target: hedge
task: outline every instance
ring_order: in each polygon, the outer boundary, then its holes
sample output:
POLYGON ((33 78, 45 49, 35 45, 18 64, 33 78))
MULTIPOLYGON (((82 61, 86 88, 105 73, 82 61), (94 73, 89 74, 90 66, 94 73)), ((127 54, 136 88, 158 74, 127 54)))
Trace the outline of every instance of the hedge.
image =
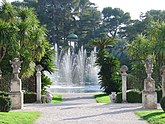
MULTIPOLYGON (((126 93, 127 101, 129 103, 142 103, 142 95, 140 91, 133 89, 132 90, 128 90, 126 93)), ((121 103, 122 101, 122 93, 120 92, 118 93, 117 94, 116 99, 116 103, 121 103)))
POLYGON ((8 93, 1 91, 0 92, 0 112, 9 112, 11 109, 11 98, 10 98, 8 93))
POLYGON ((34 92, 25 92, 24 95, 24 103, 33 103, 37 101, 37 94, 34 92))

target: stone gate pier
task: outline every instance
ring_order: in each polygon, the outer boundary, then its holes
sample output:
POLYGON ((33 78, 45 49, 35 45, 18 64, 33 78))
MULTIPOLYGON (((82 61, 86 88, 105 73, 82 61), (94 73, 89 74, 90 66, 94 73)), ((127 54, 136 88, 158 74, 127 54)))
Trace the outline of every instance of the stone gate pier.
POLYGON ((23 62, 18 59, 20 58, 15 58, 11 61, 10 62, 13 69, 13 78, 11 80, 11 84, 10 88, 11 92, 10 90, 10 95, 12 102, 12 109, 22 109, 23 107, 23 99, 22 84, 21 80, 18 76, 19 72, 20 74, 21 64, 23 62))
POLYGON ((155 91, 155 82, 153 78, 151 76, 153 67, 153 63, 152 59, 149 58, 145 60, 145 65, 147 76, 147 77, 144 81, 144 89, 142 93, 142 100, 143 108, 150 109, 156 109, 157 107, 157 93, 155 91))

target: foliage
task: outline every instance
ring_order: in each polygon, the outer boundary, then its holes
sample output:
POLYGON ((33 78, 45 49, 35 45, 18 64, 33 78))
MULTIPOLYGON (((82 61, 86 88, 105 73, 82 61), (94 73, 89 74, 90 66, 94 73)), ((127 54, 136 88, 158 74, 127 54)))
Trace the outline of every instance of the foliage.
POLYGON ((162 108, 165 113, 165 97, 162 97, 160 101, 161 108, 162 108))
POLYGON ((130 103, 142 103, 142 93, 137 90, 129 90, 127 93, 127 102, 130 103))
POLYGON ((33 124, 36 119, 41 115, 39 112, 10 112, 8 113, 0 112, 0 123, 3 124, 1 123, 6 124, 33 124))
POLYGON ((118 92, 116 96, 116 101, 114 102, 118 103, 122 103, 122 92, 118 92))
POLYGON ((100 69, 99 74, 98 72, 99 84, 101 85, 101 89, 102 89, 108 94, 110 94, 112 92, 116 92, 120 90, 120 86, 119 69, 119 61, 110 54, 109 53, 106 49, 106 46, 112 45, 114 41, 112 38, 100 38, 93 40, 89 43, 94 46, 98 46, 100 48, 97 54, 96 64, 100 69))
POLYGON ((99 52, 97 54, 97 58, 96 63, 100 68, 100 70, 98 74, 99 76, 98 75, 99 80, 99 84, 100 84, 102 89, 108 94, 110 94, 112 92, 116 92, 120 90, 121 82, 120 83, 119 66, 119 61, 110 54, 104 49, 103 50, 99 50, 99 52))
POLYGON ((129 13, 124 13, 124 11, 119 8, 114 8, 114 9, 111 7, 107 7, 105 8, 104 8, 102 12, 103 16, 103 25, 104 29, 107 34, 107 36, 109 36, 113 38, 117 38, 116 37, 119 33, 124 31, 124 27, 128 24, 129 24, 131 18, 129 13))
MULTIPOLYGON (((128 103, 142 103, 142 95, 140 91, 132 89, 133 90, 128 90, 126 93, 126 97, 128 98, 126 98, 128 103)), ((116 97, 116 101, 117 103, 121 103, 122 101, 122 92, 118 92, 116 97)))
POLYGON ((156 89, 157 97, 157 101, 159 104, 162 97, 162 89, 156 89))
POLYGON ((3 75, 0 79, 0 91, 3 91, 8 92, 10 88, 10 81, 11 81, 9 76, 3 75))
POLYGON ((25 92, 24 95, 24 103, 33 103, 37 101, 37 94, 33 92, 25 92))
MULTIPOLYGON (((10 64, 9 61, 16 57, 21 58, 19 59, 23 62, 21 66, 21 71, 20 75, 19 75, 23 82, 23 89, 27 91, 31 91, 35 92, 35 73, 34 75, 36 64, 40 64, 44 67, 44 71, 53 72, 54 65, 53 56, 53 52, 55 52, 51 49, 51 45, 46 41, 47 33, 45 27, 46 26, 41 26, 39 21, 32 8, 22 7, 16 7, 6 2, 4 2, 3 4, 2 2, 2 6, 0 9, 0 61, 0 67, 3 73, 3 77, 4 78, 0 79, 0 84, 4 82, 6 87, 1 87, 1 90, 9 91, 8 87, 10 82, 10 78, 9 77, 12 73, 12 69, 10 64)), ((47 84, 42 84, 45 85, 47 84)))
POLYGON ((0 112, 9 112, 11 108, 11 99, 8 95, 8 94, 4 92, 0 92, 0 112))
POLYGON ((52 102, 50 103, 58 104, 62 102, 62 95, 58 94, 53 94, 52 102))
POLYGON ((43 57, 42 56, 41 60, 36 62, 37 66, 39 63, 43 68, 42 72, 43 71, 48 71, 51 75, 52 71, 53 73, 55 68, 56 67, 54 63, 54 58, 55 52, 58 52, 56 51, 53 49, 52 50, 52 45, 47 42, 45 42, 44 45, 45 49, 45 53, 43 57))
POLYGON ((147 30, 146 28, 147 35, 146 36, 142 35, 138 35, 134 41, 130 44, 129 45, 128 52, 132 60, 132 65, 131 74, 135 76, 137 83, 142 83, 144 79, 146 76, 144 69, 144 65, 143 61, 149 56, 151 56, 154 61, 153 79, 154 77, 156 84, 156 86, 161 85, 159 84, 161 81, 160 68, 165 64, 163 60, 164 60, 165 55, 164 54, 164 40, 165 34, 164 36, 165 27, 165 23, 157 21, 158 22, 153 22, 149 24, 151 24, 149 28, 149 25, 147 30), (143 77, 144 78, 139 78, 139 77, 143 77))
POLYGON ((44 94, 46 93, 46 88, 50 86, 52 83, 49 77, 43 74, 42 75, 41 79, 42 81, 41 89, 42 89, 41 93, 44 94))
POLYGON ((147 111, 140 111, 136 112, 136 114, 145 120, 149 122, 149 124, 164 124, 165 122, 165 113, 161 110, 149 110, 147 111))
POLYGON ((128 45, 127 47, 127 41, 124 39, 117 39, 113 46, 112 47, 111 53, 115 56, 113 57, 115 57, 119 60, 121 65, 127 65, 128 67, 128 69, 131 65, 130 60, 127 49, 128 45))
POLYGON ((95 95, 96 102, 99 103, 110 103, 110 99, 109 95, 105 94, 99 94, 95 95))
MULTIPOLYGON (((89 44, 88 44, 91 39, 102 38, 107 36, 113 39, 118 38, 122 40, 118 40, 111 50, 112 54, 120 60, 121 65, 130 63, 128 66, 130 71, 131 79, 135 79, 131 83, 133 88, 141 90, 143 89, 143 82, 146 76, 144 69, 144 63, 141 61, 146 59, 148 55, 151 55, 155 61, 154 66, 153 77, 156 83, 156 86, 160 86, 161 78, 159 70, 161 66, 165 64, 164 61, 165 57, 164 52, 164 30, 165 25, 163 21, 165 20, 165 11, 157 10, 151 10, 141 14, 139 20, 131 20, 129 13, 125 12, 119 8, 115 8, 109 7, 103 8, 102 12, 98 11, 96 5, 88 0, 25 0, 22 2, 13 2, 13 5, 18 6, 24 6, 33 7, 35 10, 41 23, 42 24, 46 24, 46 29, 47 27, 49 41, 52 43, 57 43, 59 47, 67 46, 67 36, 72 32, 76 33, 79 38, 79 48, 82 44, 88 50, 90 50, 89 44)), ((26 29, 26 24, 29 24, 29 22, 23 23, 18 27, 11 27, 8 22, 10 19, 13 24, 13 19, 16 12, 10 5, 7 5, 3 8, 8 11, 4 13, 0 16, 5 20, 0 21, 0 29, 3 29, 0 34, 8 34, 6 35, 1 35, 8 40, 5 47, 0 47, 0 52, 3 59, 8 59, 2 63, 2 65, 7 63, 9 64, 8 60, 12 58, 12 54, 17 55, 17 52, 10 52, 10 56, 6 57, 3 55, 7 52, 6 46, 9 47, 7 43, 13 43, 13 38, 17 36, 15 32, 18 32, 20 26, 21 27, 25 27, 21 30, 26 29)), ((34 62, 29 62, 30 67, 26 73, 31 74, 35 66, 34 62)), ((11 72, 11 68, 8 66, 5 70, 4 74, 11 72)), ((29 14, 22 13, 21 15, 25 17, 31 14, 26 11, 29 14)), ((10 45, 10 49, 20 49, 18 48, 14 48, 10 45)), ((29 56, 29 52, 23 52, 27 54, 23 55, 29 56)), ((43 64, 46 60, 42 60, 41 64, 43 64)), ((27 33, 29 30, 27 26, 27 33)))
POLYGON ((36 15, 34 14, 33 9, 30 9, 26 7, 14 8, 11 4, 7 3, 3 3, 1 8, 0 9, 0 22, 1 20, 0 27, 0 42, 0 48, 6 49, 5 55, 4 56, 0 64, 1 70, 3 70, 3 74, 6 75, 11 75, 11 67, 9 61, 16 57, 18 57, 23 61, 21 69, 20 77, 23 78, 27 78, 31 76, 35 70, 35 62, 41 60, 45 53, 44 43, 46 42, 46 31, 44 26, 40 26, 36 15))

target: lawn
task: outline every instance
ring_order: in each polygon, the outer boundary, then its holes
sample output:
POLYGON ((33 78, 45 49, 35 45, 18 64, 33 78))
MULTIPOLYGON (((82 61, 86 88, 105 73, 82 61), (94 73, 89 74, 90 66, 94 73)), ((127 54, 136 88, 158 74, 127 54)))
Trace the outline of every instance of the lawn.
POLYGON ((7 112, 9 113, 5 112, 0 112, 0 124, 33 124, 36 119, 40 116, 40 113, 38 112, 7 112))
POLYGON ((58 104, 62 102, 62 95, 58 94, 53 94, 52 103, 58 104))
POLYGON ((99 94, 95 95, 95 96, 97 104, 98 103, 110 103, 110 100, 109 95, 105 94, 99 94))
POLYGON ((135 113, 142 118, 147 121, 151 124, 165 124, 165 112, 162 111, 164 110, 150 110, 146 111, 139 111, 135 113))

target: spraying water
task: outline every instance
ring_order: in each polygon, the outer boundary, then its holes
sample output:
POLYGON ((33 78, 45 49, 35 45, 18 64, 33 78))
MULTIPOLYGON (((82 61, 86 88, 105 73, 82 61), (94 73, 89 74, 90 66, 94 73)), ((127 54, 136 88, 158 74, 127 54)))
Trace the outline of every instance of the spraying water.
MULTIPOLYGON (((100 91, 100 87, 98 84, 98 77, 97 72, 98 74, 99 68, 95 65, 96 57, 96 48, 94 48, 93 52, 92 50, 89 57, 87 57, 86 49, 85 51, 82 46, 81 48, 76 55, 76 53, 74 51, 70 49, 66 50, 68 51, 61 50, 60 53, 56 52, 55 55, 55 65, 57 66, 57 70, 54 74, 50 75, 47 74, 50 78, 53 83, 53 84, 50 88, 51 92, 85 92, 96 91, 100 91)), ((55 46, 55 50, 58 51, 57 46, 56 44, 55 46)))

